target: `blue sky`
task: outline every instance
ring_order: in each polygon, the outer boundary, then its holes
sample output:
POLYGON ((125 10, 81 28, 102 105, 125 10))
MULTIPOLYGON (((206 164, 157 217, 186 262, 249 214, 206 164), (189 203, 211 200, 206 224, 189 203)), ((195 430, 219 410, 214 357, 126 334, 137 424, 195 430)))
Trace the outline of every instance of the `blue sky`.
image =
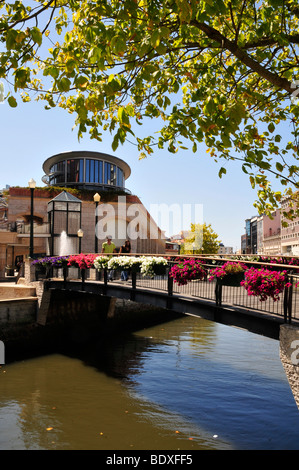
MULTIPOLYGON (((1 158, 0 189, 9 186, 27 186, 29 179, 34 178, 38 186, 45 186, 41 179, 43 175, 42 165, 45 159, 56 153, 73 150, 88 150, 104 152, 114 155, 124 160, 130 165, 132 172, 130 177, 126 182, 126 187, 138 196, 148 210, 161 204, 172 205, 177 204, 181 208, 181 215, 185 214, 182 204, 202 207, 203 221, 210 224, 223 243, 236 249, 240 247, 241 236, 244 232, 245 219, 255 215, 257 210, 252 206, 256 196, 249 183, 248 177, 242 172, 239 162, 227 162, 216 163, 209 157, 204 148, 196 154, 191 151, 182 150, 174 155, 164 150, 159 150, 147 159, 139 160, 137 147, 128 143, 113 152, 111 148, 112 138, 109 133, 104 133, 102 143, 90 140, 87 134, 79 143, 76 130, 73 131, 74 117, 59 108, 45 111, 42 104, 33 101, 25 104, 20 103, 17 108, 10 108, 6 102, 0 105, 1 141, 1 158), (220 166, 225 166, 228 173, 219 180, 218 173, 220 166)), ((175 223, 159 221, 160 229, 175 232, 181 229, 189 230, 191 222, 203 222, 196 220, 191 220, 187 217, 185 221, 180 219, 175 223)))

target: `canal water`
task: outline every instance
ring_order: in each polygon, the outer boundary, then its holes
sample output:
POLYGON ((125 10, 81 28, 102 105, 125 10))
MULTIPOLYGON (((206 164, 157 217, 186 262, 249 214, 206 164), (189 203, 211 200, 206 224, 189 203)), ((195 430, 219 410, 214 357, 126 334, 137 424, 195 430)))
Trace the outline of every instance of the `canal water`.
POLYGON ((174 450, 265 450, 299 449, 299 414, 279 358, 279 342, 238 329, 189 316, 181 318, 129 334, 100 341, 82 349, 62 351, 5 365, 0 368, 0 449, 61 450, 174 450))

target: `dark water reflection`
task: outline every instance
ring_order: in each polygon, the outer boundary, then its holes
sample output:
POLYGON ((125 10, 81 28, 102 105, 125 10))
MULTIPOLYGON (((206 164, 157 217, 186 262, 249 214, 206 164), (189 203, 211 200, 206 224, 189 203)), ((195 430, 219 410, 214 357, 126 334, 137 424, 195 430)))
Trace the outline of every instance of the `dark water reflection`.
POLYGON ((75 351, 61 351, 55 354, 9 364, 0 370, 0 449, 103 449, 107 450, 224 449, 299 449, 299 414, 279 359, 279 343, 250 333, 191 317, 186 317, 118 338, 109 338, 75 351))

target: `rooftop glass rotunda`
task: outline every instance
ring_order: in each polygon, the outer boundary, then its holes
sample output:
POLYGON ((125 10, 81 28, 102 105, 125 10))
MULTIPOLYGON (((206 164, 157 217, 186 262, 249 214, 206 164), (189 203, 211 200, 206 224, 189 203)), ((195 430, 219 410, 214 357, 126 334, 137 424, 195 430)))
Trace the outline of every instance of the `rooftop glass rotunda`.
POLYGON ((125 186, 125 180, 130 176, 131 172, 129 165, 119 158, 104 153, 88 151, 71 151, 69 152, 60 153, 49 158, 44 162, 43 167, 45 174, 43 178, 43 182, 51 186, 73 187, 74 188, 96 190, 100 189, 105 190, 109 190, 113 189, 126 191, 125 186))

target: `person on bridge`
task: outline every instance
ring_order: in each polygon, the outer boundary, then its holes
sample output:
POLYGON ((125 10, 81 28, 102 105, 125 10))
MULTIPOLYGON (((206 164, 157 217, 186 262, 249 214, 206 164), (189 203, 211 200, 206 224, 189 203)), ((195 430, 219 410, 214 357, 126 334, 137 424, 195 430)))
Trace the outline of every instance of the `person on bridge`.
MULTIPOLYGON (((131 253, 131 245, 129 240, 126 240, 124 244, 120 248, 119 254, 125 253, 131 253)), ((121 280, 126 281, 128 280, 128 272, 127 270, 123 270, 121 273, 121 280)))
MULTIPOLYGON (((109 234, 106 238, 106 243, 105 241, 102 245, 102 253, 109 254, 116 253, 116 247, 114 243, 112 241, 112 236, 110 235, 109 234)), ((113 270, 110 270, 108 273, 108 280, 113 281, 113 278, 114 274, 113 270)))

